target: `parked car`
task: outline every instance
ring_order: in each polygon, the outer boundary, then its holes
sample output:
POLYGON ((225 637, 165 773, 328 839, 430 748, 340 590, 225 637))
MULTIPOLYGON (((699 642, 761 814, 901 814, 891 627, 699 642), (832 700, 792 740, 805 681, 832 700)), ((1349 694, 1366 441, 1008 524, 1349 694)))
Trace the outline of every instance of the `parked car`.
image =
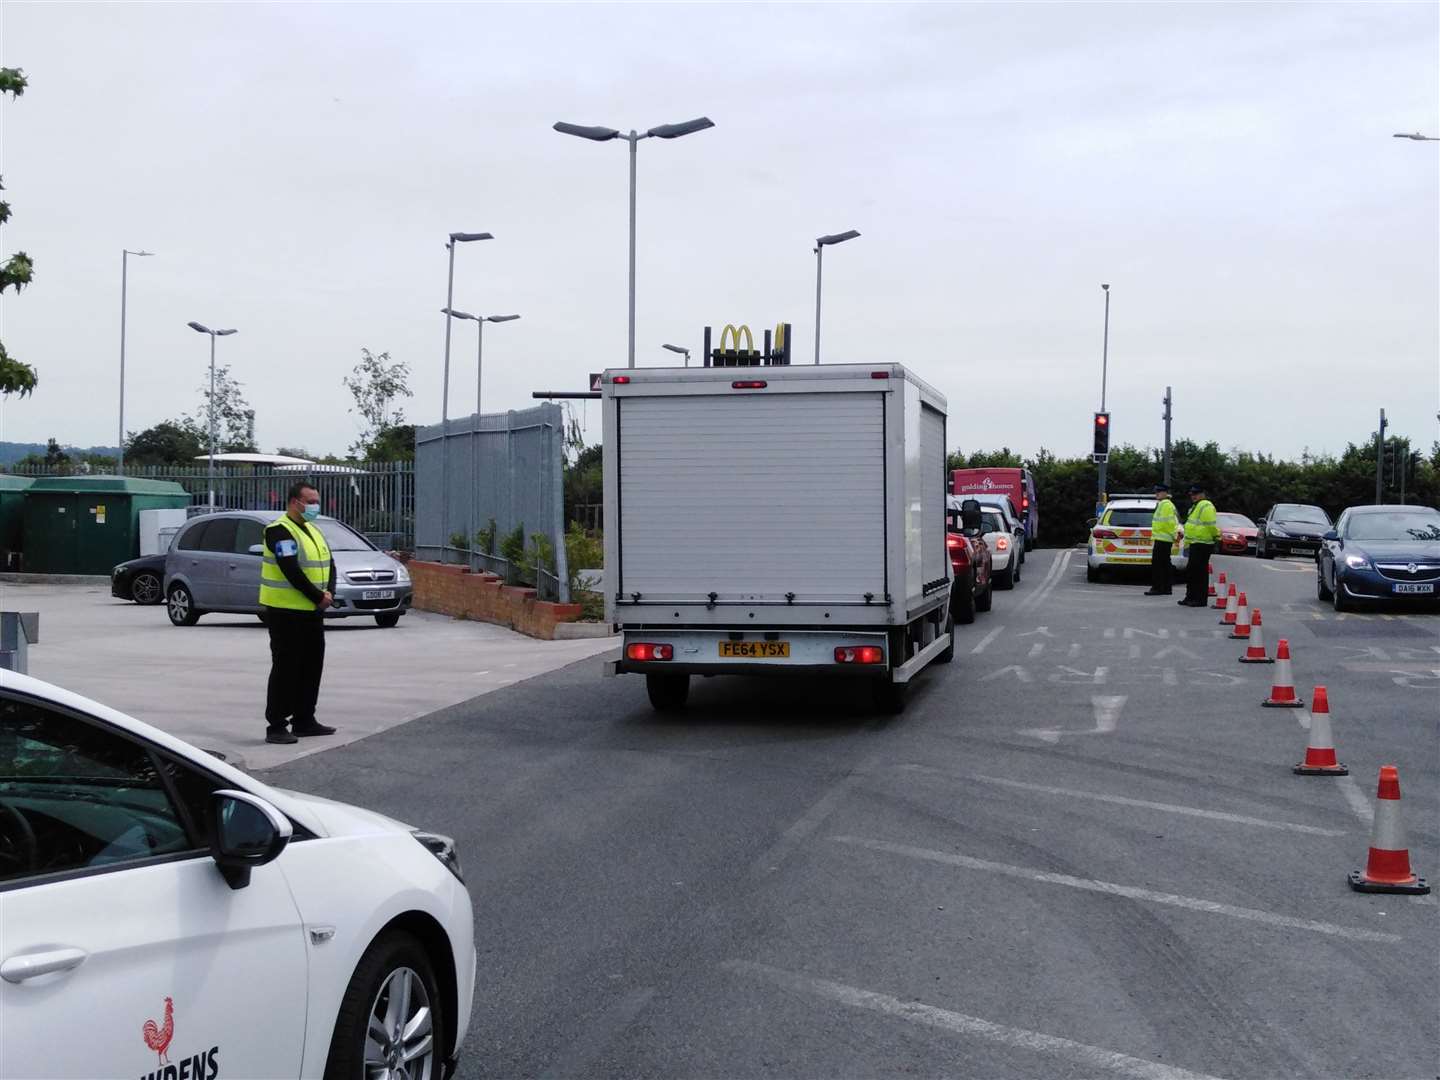
POLYGON ((1331 518, 1322 507, 1305 504, 1277 503, 1257 523, 1256 554, 1258 558, 1267 559, 1279 554, 1306 554, 1314 556, 1319 552, 1324 534, 1332 528, 1331 518))
POLYGON ((957 623, 974 623, 976 612, 989 612, 993 604, 993 577, 991 553, 981 534, 982 524, 979 505, 971 500, 961 500, 953 496, 947 496, 947 545, 953 576, 950 607, 952 616, 957 623))
MULTIPOLYGON (((264 613, 258 601, 264 529, 277 517, 273 511, 228 511, 194 517, 175 537, 166 558, 164 584, 169 619, 177 626, 193 626, 201 615, 212 612, 264 613)), ((394 627, 412 602, 413 587, 406 568, 346 525, 331 517, 316 519, 336 562, 337 580, 333 606, 325 611, 325 618, 372 616, 381 627, 394 627)))
POLYGON ((1440 581, 1440 512, 1433 508, 1404 505, 1374 505, 1349 508, 1342 513, 1333 530, 1325 532, 1317 558, 1317 598, 1332 601, 1336 611, 1353 610, 1360 601, 1376 603, 1436 597, 1440 581))
POLYGON ((113 596, 121 599, 130 600, 142 605, 157 605, 164 601, 163 583, 166 557, 163 553, 136 558, 115 566, 112 571, 111 590, 113 596))
POLYGON ((1038 500, 1033 476, 1028 469, 1016 467, 981 467, 967 469, 953 470, 951 476, 951 492, 958 498, 973 497, 983 500, 987 495, 1007 495, 1025 529, 1025 550, 1033 548, 1038 539, 1038 500))
POLYGON ((1258 528, 1255 522, 1242 514, 1230 512, 1217 513, 1217 522, 1221 533, 1218 549, 1221 554, 1242 555, 1255 553, 1258 528))
POLYGON ((0 1075, 9 1080, 46 1076, 282 1077, 447 1076, 469 1025, 476 971, 472 907, 453 842, 356 807, 272 788, 193 746, 94 701, 25 675, 8 672, 0 688, 0 1011, 5 1020, 0 1075))
MULTIPOLYGON (((1111 498, 1100 517, 1092 522, 1087 555, 1087 581, 1098 582, 1109 569, 1150 566, 1153 547, 1151 525, 1157 501, 1154 497, 1111 498)), ((1188 558, 1183 551, 1183 527, 1178 532, 1171 558, 1173 569, 1182 573, 1188 566, 1188 558)))
POLYGON ((1020 565, 1024 542, 1017 541, 1006 519, 998 508, 982 509, 981 535, 991 554, 993 580, 1001 590, 1010 590, 1020 579, 1020 565))
POLYGON ((1003 494, 993 495, 972 496, 981 504, 982 510, 989 509, 999 512, 1005 520, 1007 528, 1014 538, 1017 547, 1018 561, 1017 566, 1025 562, 1026 542, 1026 528, 1023 520, 1015 505, 1008 496, 1003 494))

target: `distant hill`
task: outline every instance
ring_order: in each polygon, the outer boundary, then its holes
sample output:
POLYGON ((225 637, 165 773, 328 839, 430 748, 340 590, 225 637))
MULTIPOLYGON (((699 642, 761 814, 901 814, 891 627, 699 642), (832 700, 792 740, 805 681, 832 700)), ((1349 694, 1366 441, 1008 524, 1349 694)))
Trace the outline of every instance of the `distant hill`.
MULTIPOLYGON (((13 465, 31 454, 37 454, 43 457, 47 448, 45 443, 0 442, 0 465, 7 466, 13 465)), ((118 446, 101 446, 82 448, 64 445, 65 452, 74 458, 78 459, 91 454, 118 458, 118 446)))

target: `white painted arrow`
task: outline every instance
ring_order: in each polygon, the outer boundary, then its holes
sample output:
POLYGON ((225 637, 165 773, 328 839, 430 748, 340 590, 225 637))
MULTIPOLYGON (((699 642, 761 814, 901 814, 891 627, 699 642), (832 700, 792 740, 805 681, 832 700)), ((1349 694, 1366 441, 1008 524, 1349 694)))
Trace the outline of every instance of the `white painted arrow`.
POLYGON ((1127 699, 1127 695, 1096 695, 1091 698, 1095 722, 1095 728, 1076 731, 1068 731, 1060 729, 1023 729, 1018 733, 1038 738, 1049 743, 1057 743, 1063 735, 1088 735, 1113 733, 1117 728, 1120 713, 1127 699))

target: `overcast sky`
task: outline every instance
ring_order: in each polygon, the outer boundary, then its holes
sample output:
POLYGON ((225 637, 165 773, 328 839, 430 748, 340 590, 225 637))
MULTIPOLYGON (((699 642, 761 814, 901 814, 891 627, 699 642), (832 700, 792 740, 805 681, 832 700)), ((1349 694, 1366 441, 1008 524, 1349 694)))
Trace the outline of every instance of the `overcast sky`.
MULTIPOLYGON (((794 323, 799 358, 813 349, 815 236, 855 228, 864 236, 826 253, 823 348, 825 362, 903 361, 949 396, 952 445, 1085 454, 1100 392, 1103 281, 1112 284, 1109 401, 1116 441, 1159 445, 1163 388, 1175 387, 1175 435, 1292 457, 1365 439, 1383 405, 1398 433, 1427 445, 1440 434, 1440 144, 1392 139, 1397 130, 1440 134, 1440 18, 1436 4, 699 5, 69 4, 6 2, 0 8, 0 58, 31 78, 25 97, 3 105, 3 178, 14 213, 0 246, 35 258, 35 284, 0 307, 6 349, 40 369, 36 395, 3 405, 1 439, 108 445, 116 440, 121 248, 146 248, 158 257, 130 261, 126 428, 133 431, 197 407, 209 349, 187 320, 240 329, 218 345, 256 409, 259 444, 341 452, 357 431, 341 381, 366 346, 412 365, 411 419, 434 423, 440 412, 447 232, 490 230, 497 239, 458 250, 455 306, 523 318, 486 332, 485 409, 527 408, 532 389, 582 388, 586 372, 626 363, 626 148, 557 135, 554 120, 642 128, 707 114, 714 130, 639 146, 638 363, 661 365, 667 340, 699 350, 703 325, 794 323)), ((451 414, 473 408, 475 328, 455 325, 451 414)))

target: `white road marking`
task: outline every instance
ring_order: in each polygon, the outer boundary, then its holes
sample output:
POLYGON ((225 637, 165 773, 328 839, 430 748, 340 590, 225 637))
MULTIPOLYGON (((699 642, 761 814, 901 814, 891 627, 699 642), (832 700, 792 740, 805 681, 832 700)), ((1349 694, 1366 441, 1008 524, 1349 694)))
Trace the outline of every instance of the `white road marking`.
POLYGON ((1043 652, 1045 648, 1045 643, 1041 642, 1035 642, 1032 646, 1026 658, 1032 659, 1040 656, 1043 652))
POLYGON ((1367 826, 1373 823, 1374 809, 1372 805, 1360 788, 1354 777, 1349 775, 1336 777, 1337 785, 1353 813, 1367 826))
POLYGON ((1037 589, 1017 605, 1017 611, 1027 612, 1038 606, 1061 581, 1072 557, 1075 553, 1073 549, 1065 551, 1058 556, 1037 589))
POLYGON ((802 975, 759 963, 734 960, 723 963, 721 968, 737 974, 757 978, 781 987, 834 1001, 849 1007, 866 1010, 910 1022, 1027 1051, 1053 1055, 1079 1066, 1085 1072, 1104 1070, 1140 1080, 1216 1080, 1208 1076, 1174 1066, 1135 1057, 1059 1037, 1005 1025, 915 1001, 909 1001, 841 983, 802 975))
POLYGON ((1113 734, 1117 727, 1119 715, 1128 697, 1124 695, 1092 696, 1091 700, 1095 721, 1095 728, 1076 731, 1068 731, 1061 729, 1020 729, 1019 734, 1032 736, 1051 743, 1058 743, 1061 737, 1067 735, 1113 734))
POLYGON ((1401 941, 1400 935, 1343 926, 1136 887, 998 863, 966 856, 857 837, 840 836, 833 838, 839 842, 896 855, 953 866, 1150 902, 1276 926, 1362 941, 1393 943, 1401 941))
POLYGON ((977 655, 983 652, 1004 630, 1004 625, 996 627, 985 635, 971 650, 971 655, 977 655))
POLYGON ((998 777, 969 774, 964 778, 987 783, 1063 797, 1076 798, 1156 810, 1171 813, 1245 825, 1298 832, 1304 834, 1337 837, 1345 835, 1345 830, 1328 829, 1302 824, 1271 820, 1232 813, 1187 806, 1142 800, 1128 797, 1047 786, 998 777))
POLYGON ((1024 668, 1018 665, 1009 665, 1003 668, 988 674, 980 678, 980 682, 993 681, 1003 677, 1009 673, 1013 673, 1018 682, 1031 683, 1033 679, 1029 672, 1024 668))
POLYGON ((874 769, 878 763, 878 758, 871 756, 864 761, 851 773, 841 779, 794 821, 766 851, 751 864, 750 873, 755 876, 773 873, 795 848, 812 835, 848 794, 863 774, 874 769))

